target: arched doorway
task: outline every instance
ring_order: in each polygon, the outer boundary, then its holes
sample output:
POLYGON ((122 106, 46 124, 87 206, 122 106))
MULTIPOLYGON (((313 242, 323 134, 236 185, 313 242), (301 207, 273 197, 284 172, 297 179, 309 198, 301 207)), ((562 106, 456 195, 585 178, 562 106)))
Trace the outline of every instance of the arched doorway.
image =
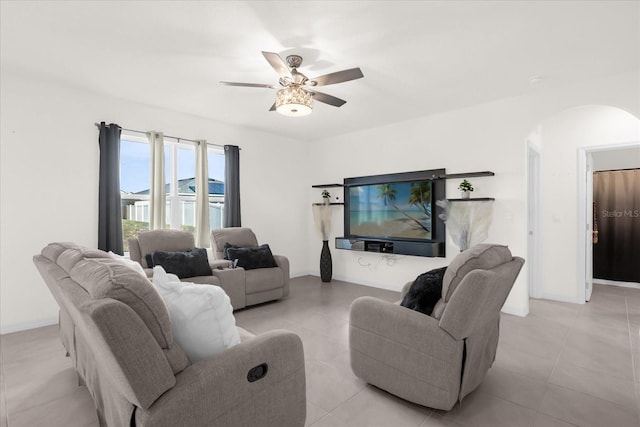
POLYGON ((530 227, 528 231, 529 270, 530 297, 542 298, 583 304, 587 299, 591 275, 590 254, 587 236, 591 235, 592 191, 587 181, 591 173, 588 169, 589 155, 592 151, 622 148, 640 145, 640 120, 626 111, 611 106, 589 105, 565 110, 543 120, 530 134, 527 140, 528 191, 537 184, 540 196, 528 195, 527 204, 528 225, 538 224, 538 233, 532 236, 530 227), (539 156, 538 170, 533 160, 531 146, 535 147, 539 156))

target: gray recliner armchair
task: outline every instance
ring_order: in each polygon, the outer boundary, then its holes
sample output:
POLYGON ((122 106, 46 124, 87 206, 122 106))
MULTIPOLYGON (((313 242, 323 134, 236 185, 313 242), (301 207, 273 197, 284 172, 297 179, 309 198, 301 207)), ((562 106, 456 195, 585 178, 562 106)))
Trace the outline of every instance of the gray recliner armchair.
MULTIPOLYGON (((449 410, 480 384, 494 361, 499 337, 500 311, 524 263, 522 258, 514 257, 506 246, 481 244, 459 254, 448 267, 443 280, 442 296, 430 316, 393 303, 370 297, 362 297, 355 300, 350 308, 350 349, 352 369, 356 376, 373 385, 411 402, 438 409, 449 410)), ((402 292, 403 298, 412 283, 407 283, 402 292)))
MULTIPOLYGON (((246 270, 242 268, 219 270, 215 272, 222 282, 233 282, 235 287, 241 287, 244 291, 244 304, 247 306, 280 299, 288 296, 289 292, 290 271, 288 258, 281 255, 272 255, 278 267, 246 270)), ((246 227, 230 227, 212 230, 211 235, 211 245, 215 262, 224 262, 224 247, 226 243, 240 247, 258 247, 258 241, 253 231, 246 227)))

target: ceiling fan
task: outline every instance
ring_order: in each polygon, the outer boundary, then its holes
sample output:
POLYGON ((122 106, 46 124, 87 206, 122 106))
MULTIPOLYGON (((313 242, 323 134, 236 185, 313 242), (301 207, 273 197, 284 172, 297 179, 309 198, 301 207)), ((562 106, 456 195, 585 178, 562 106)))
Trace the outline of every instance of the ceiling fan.
MULTIPOLYGON (((286 57, 286 62, 275 52, 261 52, 280 77, 278 82, 281 87, 276 94, 276 100, 269 111, 276 111, 287 116, 302 116, 311 114, 314 100, 337 107, 344 105, 347 101, 312 89, 318 86, 324 86, 353 80, 364 77, 359 67, 326 74, 310 79, 298 70, 304 59, 298 55, 290 55, 286 57)), ((255 83, 244 83, 220 81, 222 85, 278 89, 275 85, 255 83)))

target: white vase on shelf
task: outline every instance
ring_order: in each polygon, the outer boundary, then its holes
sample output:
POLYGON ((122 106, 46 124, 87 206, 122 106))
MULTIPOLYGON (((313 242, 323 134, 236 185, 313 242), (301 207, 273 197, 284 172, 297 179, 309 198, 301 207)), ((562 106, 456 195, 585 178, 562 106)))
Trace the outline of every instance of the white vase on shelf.
POLYGON ((471 192, 469 191, 462 191, 461 194, 462 199, 469 199, 470 197, 471 192))

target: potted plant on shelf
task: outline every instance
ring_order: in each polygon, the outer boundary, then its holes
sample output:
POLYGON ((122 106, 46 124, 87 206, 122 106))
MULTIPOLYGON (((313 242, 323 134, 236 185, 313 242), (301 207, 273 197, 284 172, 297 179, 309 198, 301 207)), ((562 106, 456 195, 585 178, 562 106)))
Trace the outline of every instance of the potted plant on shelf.
POLYGON ((326 189, 322 191, 321 195, 323 199, 324 204, 330 204, 331 195, 328 190, 326 190, 326 189))
POLYGON ((469 199, 470 197, 470 193, 474 190, 473 186, 468 180, 464 179, 459 185, 458 188, 461 192, 461 195, 463 199, 469 199))

